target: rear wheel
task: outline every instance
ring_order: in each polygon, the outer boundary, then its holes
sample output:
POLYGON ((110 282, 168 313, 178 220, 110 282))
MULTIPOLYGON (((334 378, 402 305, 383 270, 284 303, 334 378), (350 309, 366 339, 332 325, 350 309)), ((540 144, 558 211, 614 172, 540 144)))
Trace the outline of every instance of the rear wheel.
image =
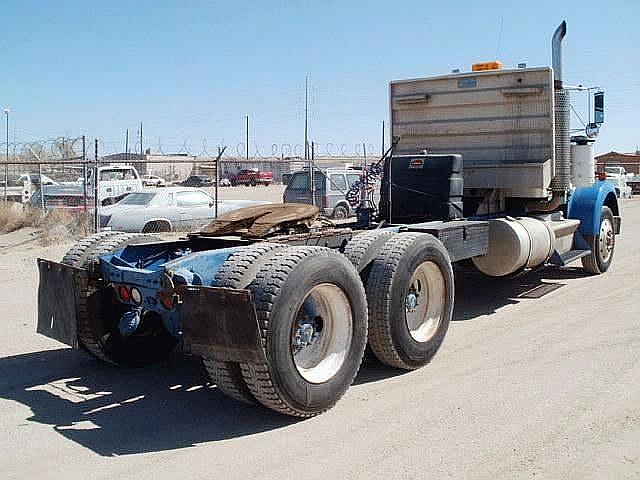
MULTIPOLYGON (((261 266, 273 255, 279 250, 286 247, 284 245, 268 243, 258 243, 237 251, 230 256, 224 263, 216 276, 215 286, 243 289, 247 287, 254 279, 261 266)), ((219 390, 232 398, 246 403, 255 404, 256 401, 243 379, 240 366, 237 362, 220 361, 213 358, 203 357, 203 363, 212 382, 216 384, 219 390)))
POLYGON ((386 230, 371 230, 355 235, 347 244, 344 251, 345 255, 361 274, 362 278, 366 283, 366 274, 371 263, 377 255, 380 250, 390 237, 396 233, 386 230))
POLYGON ((366 307, 363 286, 354 268, 343 255, 323 247, 290 247, 277 252, 261 269, 249 287, 254 296, 267 360, 267 364, 241 364, 242 374, 253 396, 262 404, 284 414, 301 417, 314 416, 332 407, 346 391, 356 375, 362 360, 367 331, 366 307))
MULTIPOLYGON (((77 315, 78 338, 83 347, 96 357, 109 363, 131 367, 146 366, 166 359, 176 346, 177 341, 164 327, 159 316, 150 312, 143 313, 141 323, 134 334, 127 336, 122 336, 118 327, 120 319, 127 307, 119 302, 111 287, 81 292, 77 315)), ((85 268, 98 257, 122 249, 128 245, 158 240, 151 235, 131 234, 116 232, 103 232, 110 235, 97 234, 80 242, 67 253, 63 259, 63 263, 80 268, 85 268)))
POLYGON ((155 220, 145 224, 142 230, 142 233, 150 233, 171 232, 171 226, 169 222, 164 220, 155 220))
POLYGON ((436 353, 443 341, 453 313, 454 295, 454 280, 452 267, 447 251, 439 240, 430 235, 418 233, 401 233, 386 242, 371 265, 366 284, 369 318, 369 343, 375 355, 381 362, 394 367, 406 369, 415 369, 427 364, 436 353))
POLYGON ((339 205, 334 208, 334 210, 331 216, 335 219, 340 220, 348 218, 349 214, 349 210, 343 205, 339 205))
POLYGON ((600 274, 606 272, 612 263, 615 247, 614 218, 612 211, 609 207, 602 207, 600 221, 599 230, 596 235, 585 235, 585 238, 591 250, 591 254, 581 259, 584 270, 594 274, 600 274))

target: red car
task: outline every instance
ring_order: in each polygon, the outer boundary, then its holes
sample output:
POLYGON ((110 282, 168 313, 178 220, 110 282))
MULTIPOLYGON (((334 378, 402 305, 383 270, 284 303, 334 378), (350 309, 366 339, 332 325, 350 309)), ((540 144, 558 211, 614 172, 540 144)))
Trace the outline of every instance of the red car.
POLYGON ((259 184, 267 186, 273 182, 273 172, 262 172, 255 169, 242 169, 235 175, 230 178, 232 186, 241 185, 248 185, 255 186, 259 184))

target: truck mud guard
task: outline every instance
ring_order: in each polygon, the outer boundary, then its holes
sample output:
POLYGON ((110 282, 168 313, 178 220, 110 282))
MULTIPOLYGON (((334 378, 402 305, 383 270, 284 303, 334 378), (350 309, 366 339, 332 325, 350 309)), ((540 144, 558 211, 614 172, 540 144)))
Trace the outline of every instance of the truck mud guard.
POLYGON ((36 332, 78 349, 77 328, 77 308, 80 293, 87 290, 88 274, 86 270, 38 258, 39 277, 37 331, 36 332))
POLYGON ((176 290, 182 300, 181 313, 180 311, 185 352, 224 361, 260 363, 266 363, 266 357, 263 347, 255 307, 249 290, 215 287, 193 286, 182 286, 176 290))
POLYGON ((580 220, 579 232, 583 235, 594 235, 599 232, 601 211, 603 206, 609 207, 614 215, 614 233, 618 234, 620 231, 620 215, 618 203, 613 184, 608 181, 596 181, 593 185, 577 188, 571 196, 568 206, 568 218, 580 220))

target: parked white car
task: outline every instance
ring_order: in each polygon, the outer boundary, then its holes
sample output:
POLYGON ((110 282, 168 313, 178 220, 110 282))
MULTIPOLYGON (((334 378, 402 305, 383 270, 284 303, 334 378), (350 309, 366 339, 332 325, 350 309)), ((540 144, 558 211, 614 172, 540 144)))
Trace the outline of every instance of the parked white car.
MULTIPOLYGON (((129 195, 116 204, 100 208, 100 228, 129 232, 143 232, 192 231, 205 225, 215 218, 215 203, 212 197, 200 189, 187 187, 169 187, 162 189, 146 190, 129 195)), ((218 215, 243 207, 271 203, 266 201, 234 200, 218 202, 218 215)))
POLYGON ((148 174, 142 176, 142 184, 146 187, 164 187, 168 185, 165 179, 161 177, 154 175, 148 174))

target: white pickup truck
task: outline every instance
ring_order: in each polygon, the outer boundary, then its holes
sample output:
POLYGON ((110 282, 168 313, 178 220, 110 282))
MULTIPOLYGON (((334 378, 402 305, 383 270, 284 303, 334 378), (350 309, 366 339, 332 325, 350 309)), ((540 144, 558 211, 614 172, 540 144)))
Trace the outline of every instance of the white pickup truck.
POLYGON ((632 198, 633 192, 631 186, 627 185, 627 180, 630 180, 633 176, 632 174, 628 174, 623 166, 605 166, 604 170, 607 180, 614 184, 616 193, 619 198, 632 198))
MULTIPOLYGON (((102 205, 106 205, 115 203, 130 193, 143 190, 143 184, 140 176, 134 166, 124 165, 107 165, 98 167, 98 199, 102 205)), ((87 182, 87 196, 94 197, 94 180, 93 175, 94 171, 92 168, 89 172, 87 182)))

